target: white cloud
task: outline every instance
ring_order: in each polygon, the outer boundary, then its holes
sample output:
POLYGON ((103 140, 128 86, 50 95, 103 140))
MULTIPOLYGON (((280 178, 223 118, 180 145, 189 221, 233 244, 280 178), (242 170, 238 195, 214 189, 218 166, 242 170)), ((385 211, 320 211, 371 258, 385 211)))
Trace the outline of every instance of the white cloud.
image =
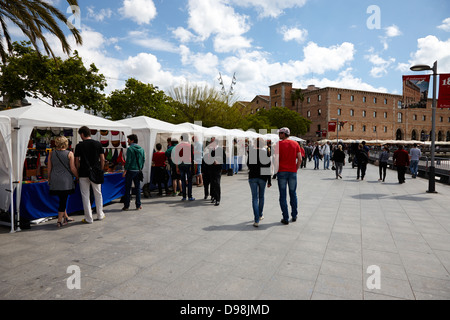
POLYGON ((435 36, 430 35, 426 37, 418 39, 418 50, 411 55, 410 65, 421 64, 427 64, 432 66, 435 61, 438 61, 438 73, 450 73, 450 38, 446 41, 441 41, 435 36))
POLYGON ((382 59, 379 55, 375 54, 371 54, 365 56, 366 59, 373 64, 373 66, 370 73, 372 77, 379 78, 387 74, 390 66, 395 63, 395 58, 391 58, 388 60, 382 59))
POLYGON ((129 18, 131 19, 140 25, 144 24, 148 24, 157 16, 157 11, 155 6, 153 0, 123 0, 123 6, 119 9, 119 13, 121 13, 125 18, 129 18))
POLYGON ((446 18, 445 21, 444 19, 441 25, 436 28, 438 28, 447 32, 450 32, 450 18, 446 18))
POLYGON ((207 40, 211 36, 215 37, 215 48, 221 52, 232 51, 241 48, 248 48, 251 41, 242 36, 249 31, 250 27, 247 16, 236 13, 232 7, 228 6, 224 0, 189 0, 189 17, 188 22, 189 28, 193 30, 199 37, 201 41, 207 40))
POLYGON ((255 7, 258 12, 260 17, 264 18, 265 17, 270 17, 274 18, 279 16, 287 9, 295 8, 295 7, 299 8, 303 6, 307 3, 307 0, 275 0, 277 1, 271 0, 231 0, 236 5, 246 7, 255 7))
POLYGON ((207 54, 202 53, 194 54, 190 51, 188 47, 181 45, 180 48, 183 66, 184 65, 186 66, 191 65, 195 68, 198 73, 202 74, 206 74, 213 75, 218 73, 217 67, 219 62, 219 60, 217 56, 211 53, 205 53, 207 54))
POLYGON ((398 27, 399 26, 393 25, 386 28, 385 29, 386 33, 386 37, 390 38, 395 37, 402 35, 402 33, 398 27))
POLYGON ((283 40, 287 42, 288 41, 295 41, 299 43, 299 44, 303 43, 306 39, 308 35, 308 31, 305 29, 300 29, 295 27, 291 28, 289 28, 285 26, 283 26, 281 30, 281 32, 283 35, 283 40))
POLYGON ((174 37, 182 43, 186 43, 191 41, 194 39, 194 35, 188 30, 182 27, 178 27, 178 28, 172 31, 174 37))
POLYGON ((87 12, 88 19, 89 18, 93 19, 98 22, 100 21, 104 21, 106 18, 110 18, 112 15, 112 10, 108 8, 106 9, 102 9, 98 12, 95 12, 95 8, 92 6, 87 7, 88 14, 87 12))

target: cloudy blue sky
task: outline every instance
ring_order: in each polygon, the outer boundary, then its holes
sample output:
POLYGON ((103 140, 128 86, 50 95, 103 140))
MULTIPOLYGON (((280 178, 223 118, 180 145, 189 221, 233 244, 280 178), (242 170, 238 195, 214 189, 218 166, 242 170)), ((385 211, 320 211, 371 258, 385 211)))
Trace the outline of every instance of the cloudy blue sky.
MULTIPOLYGON (((106 93, 123 87, 126 79, 133 77, 166 90, 184 83, 207 85, 220 89, 218 78, 221 73, 228 91, 234 72, 237 80, 234 91, 239 100, 251 100, 257 94, 268 95, 270 85, 283 81, 292 82, 295 88, 304 88, 311 84, 321 87, 328 86, 402 94, 402 74, 412 74, 408 67, 414 64, 431 64, 438 59, 439 73, 450 73, 450 1, 446 0, 256 0, 79 0, 79 17, 73 16, 65 0, 47 0, 67 14, 68 19, 81 29, 84 42, 83 47, 71 46, 78 51, 86 65, 94 63, 107 78, 109 84, 106 93)), ((20 32, 12 28, 14 40, 21 40, 20 32)))

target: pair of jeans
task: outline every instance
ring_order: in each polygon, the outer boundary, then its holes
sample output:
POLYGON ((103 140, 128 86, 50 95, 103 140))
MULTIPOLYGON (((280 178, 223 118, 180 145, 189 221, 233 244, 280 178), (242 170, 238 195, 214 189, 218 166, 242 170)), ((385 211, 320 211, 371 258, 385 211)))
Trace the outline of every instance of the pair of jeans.
POLYGON ((237 174, 239 170, 239 156, 234 156, 233 171, 234 174, 237 174))
POLYGON ((357 178, 358 180, 361 176, 361 179, 364 179, 366 172, 367 167, 367 163, 362 163, 357 165, 357 178))
POLYGON ((386 174, 388 163, 386 162, 380 162, 379 165, 379 170, 380 180, 385 181, 386 174))
POLYGON ((314 162, 315 166, 314 169, 319 169, 320 157, 321 156, 316 155, 312 158, 314 158, 314 162))
POLYGON ((249 182, 250 187, 252 195, 252 205, 254 216, 254 221, 259 224, 260 217, 264 216, 263 215, 264 201, 265 188, 266 186, 266 181, 260 178, 252 178, 248 180, 249 182))
POLYGON ((342 162, 335 162, 336 172, 336 177, 339 177, 341 174, 343 170, 343 167, 344 163, 342 162))
POLYGON ((192 176, 191 165, 182 164, 178 166, 180 174, 180 178, 182 183, 182 196, 185 200, 187 195, 190 198, 192 198, 192 176), (186 185, 186 181, 187 179, 187 183, 186 185))
POLYGON ((292 210, 291 215, 293 219, 296 219, 298 212, 297 193, 296 195, 297 183, 297 172, 278 172, 277 175, 278 186, 280 195, 279 196, 279 201, 282 212, 283 218, 285 221, 289 221, 289 215, 287 203, 287 188, 289 188, 289 193, 291 209, 292 210))
POLYGON ((325 154, 323 155, 324 159, 324 169, 329 169, 330 157, 330 155, 329 154, 325 154))
POLYGON ((131 194, 131 188, 133 181, 136 191, 136 208, 139 208, 141 205, 141 190, 140 186, 141 182, 139 176, 139 171, 129 170, 126 172, 125 179, 125 193, 124 206, 125 208, 129 208, 130 204, 131 194))
POLYGON ((412 177, 416 177, 418 173, 418 168, 419 160, 411 160, 410 163, 410 168, 411 174, 414 176, 412 177))

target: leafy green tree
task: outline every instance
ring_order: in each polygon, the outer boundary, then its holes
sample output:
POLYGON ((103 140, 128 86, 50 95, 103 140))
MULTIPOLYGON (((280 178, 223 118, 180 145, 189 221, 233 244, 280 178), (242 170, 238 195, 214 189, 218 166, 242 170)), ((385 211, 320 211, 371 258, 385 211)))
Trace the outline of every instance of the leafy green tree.
MULTIPOLYGON (((13 47, 7 24, 8 20, 13 24, 18 27, 31 42, 35 50, 40 54, 39 47, 41 44, 47 54, 55 57, 52 49, 45 37, 45 33, 48 32, 57 37, 61 43, 62 48, 65 53, 70 54, 71 48, 62 29, 57 22, 63 22, 70 30, 77 44, 82 44, 82 38, 80 32, 69 22, 64 14, 46 0, 0 0, 0 54, 3 64, 7 62, 8 51, 12 51, 13 47)), ((74 9, 78 8, 78 0, 67 0, 67 3, 74 9)))
POLYGON ((173 122, 173 119, 176 114, 172 101, 165 93, 152 85, 143 83, 133 78, 127 80, 124 90, 114 90, 107 99, 107 103, 102 112, 105 116, 109 117, 113 120, 120 120, 129 117, 146 116, 169 122, 173 122))
POLYGON ((100 109, 103 103, 104 97, 102 92, 107 85, 104 75, 98 74, 98 70, 94 64, 91 64, 89 70, 85 67, 76 50, 72 56, 65 60, 58 57, 53 59, 49 57, 40 55, 31 47, 29 42, 23 42, 19 45, 16 41, 13 45, 13 50, 8 58, 8 63, 1 66, 0 85, 0 93, 8 97, 10 101, 21 99, 30 96, 45 101, 50 99, 52 106, 70 108, 74 107, 78 109, 82 107, 96 111, 100 109))

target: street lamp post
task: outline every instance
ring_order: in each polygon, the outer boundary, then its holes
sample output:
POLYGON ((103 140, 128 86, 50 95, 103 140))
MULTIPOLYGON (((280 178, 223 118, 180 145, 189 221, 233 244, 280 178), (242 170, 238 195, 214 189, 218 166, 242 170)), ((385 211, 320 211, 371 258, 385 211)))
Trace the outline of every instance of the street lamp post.
POLYGON ((410 68, 411 71, 426 71, 430 70, 433 71, 433 92, 432 115, 432 121, 431 154, 431 163, 429 169, 429 186, 427 192, 430 193, 436 193, 435 186, 435 142, 436 134, 435 136, 436 126, 436 116, 437 96, 436 98, 437 92, 437 60, 432 67, 425 65, 416 65, 410 68))
POLYGON ((339 118, 332 118, 329 120, 336 121, 336 125, 337 139, 337 146, 339 143, 339 118))

